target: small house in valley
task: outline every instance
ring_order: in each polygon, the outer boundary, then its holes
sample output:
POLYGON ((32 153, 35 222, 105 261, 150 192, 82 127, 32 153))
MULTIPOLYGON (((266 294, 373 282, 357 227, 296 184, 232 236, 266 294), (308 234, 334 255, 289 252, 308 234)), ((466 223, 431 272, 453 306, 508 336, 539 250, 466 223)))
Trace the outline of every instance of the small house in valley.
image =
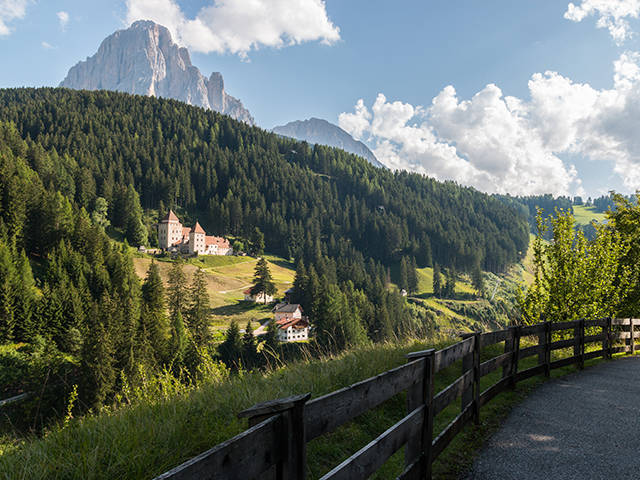
POLYGON ((309 322, 307 317, 303 316, 303 312, 302 307, 298 304, 294 304, 280 303, 274 309, 275 322, 278 329, 278 337, 281 342, 290 342, 308 340, 309 336, 309 322))
POLYGON ((303 311, 301 305, 297 304, 292 304, 282 303, 277 305, 274 309, 275 318, 276 322, 284 318, 294 318, 298 319, 302 318, 303 311))
POLYGON ((270 303, 274 301, 274 297, 265 293, 266 292, 261 292, 255 295, 251 294, 251 288, 244 291, 244 300, 247 301, 259 303, 270 303))

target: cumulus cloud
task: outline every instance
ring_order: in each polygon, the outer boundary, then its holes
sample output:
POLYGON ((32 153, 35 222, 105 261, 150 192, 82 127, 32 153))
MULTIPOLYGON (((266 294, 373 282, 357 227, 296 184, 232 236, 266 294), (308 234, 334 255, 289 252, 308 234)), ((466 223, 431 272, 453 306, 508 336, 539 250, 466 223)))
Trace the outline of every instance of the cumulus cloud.
POLYGON ((49 50, 55 48, 51 44, 45 41, 43 41, 42 40, 41 45, 45 50, 49 50))
POLYGON ((11 32, 8 23, 16 19, 24 18, 29 0, 0 0, 0 36, 5 35, 9 35, 11 32))
POLYGON ((342 128, 370 144, 378 158, 392 168, 412 170, 430 175, 442 180, 451 179, 490 192, 522 194, 583 194, 583 189, 575 166, 566 164, 560 157, 564 154, 574 154, 591 160, 609 163, 630 191, 640 187, 640 90, 640 54, 626 51, 614 64, 613 88, 598 90, 587 84, 577 83, 555 72, 535 73, 528 83, 530 98, 526 100, 505 96, 496 85, 490 84, 468 100, 459 99, 453 86, 445 87, 433 100, 427 109, 400 102, 390 102, 380 93, 369 111, 361 99, 352 113, 342 113, 338 120, 342 128))
POLYGON ((324 0, 213 0, 199 11, 194 19, 187 18, 175 0, 127 0, 127 22, 145 19, 152 20, 167 27, 171 32, 177 42, 195 51, 206 53, 213 52, 221 53, 228 52, 245 57, 249 51, 264 47, 278 48, 310 41, 319 41, 326 44, 332 44, 340 39, 339 28, 332 23, 327 14, 324 0))
POLYGON ((632 35, 629 19, 637 19, 640 15, 640 0, 581 0, 580 4, 569 3, 567 10, 564 15, 565 18, 576 22, 580 22, 591 15, 599 17, 596 24, 598 28, 606 28, 617 44, 621 44, 632 35))
POLYGON ((63 31, 67 29, 66 28, 70 18, 68 12, 64 11, 60 11, 56 14, 59 21, 60 26, 63 31))

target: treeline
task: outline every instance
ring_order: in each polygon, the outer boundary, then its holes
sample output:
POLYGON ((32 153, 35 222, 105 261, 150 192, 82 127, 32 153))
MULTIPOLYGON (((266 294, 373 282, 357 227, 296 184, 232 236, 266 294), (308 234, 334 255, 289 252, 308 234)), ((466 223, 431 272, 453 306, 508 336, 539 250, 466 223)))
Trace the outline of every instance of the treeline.
MULTIPOLYGON (((163 210, 173 206, 189 223, 198 218, 208 232, 248 237, 257 225, 264 233, 266 242, 274 252, 297 259, 319 239, 323 255, 336 257, 343 241, 365 256, 387 265, 398 263, 403 256, 414 257, 420 267, 436 263, 468 271, 478 262, 485 270, 500 271, 519 259, 527 249, 528 239, 525 221, 521 215, 495 198, 450 182, 440 183, 421 175, 377 169, 360 158, 336 149, 297 142, 235 121, 231 118, 173 101, 108 92, 82 92, 63 89, 13 89, 0 91, 0 115, 15 124, 22 137, 31 139, 58 158, 46 172, 29 159, 33 168, 62 193, 92 213, 99 198, 106 200, 111 218, 123 193, 131 186, 139 195, 142 208, 163 210)), ((135 234, 136 221, 129 222, 128 240, 135 244, 141 240, 135 234)))

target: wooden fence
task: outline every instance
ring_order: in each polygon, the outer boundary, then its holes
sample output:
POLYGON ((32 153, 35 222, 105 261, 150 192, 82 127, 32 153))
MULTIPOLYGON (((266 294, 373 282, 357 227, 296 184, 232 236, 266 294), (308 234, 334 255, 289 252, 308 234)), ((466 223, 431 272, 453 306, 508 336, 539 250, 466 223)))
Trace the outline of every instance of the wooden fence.
POLYGON ((320 480, 365 479, 374 473, 396 452, 404 446, 406 467, 398 479, 430 479, 433 462, 467 423, 479 423, 480 409, 499 393, 523 380, 539 374, 548 375, 552 369, 574 364, 583 369, 585 360, 601 357, 610 358, 615 353, 624 352, 635 353, 635 339, 640 337, 640 320, 607 318, 556 323, 549 322, 528 326, 517 326, 489 333, 466 334, 461 341, 439 351, 427 350, 408 354, 406 364, 326 395, 310 400, 310 393, 262 403, 240 413, 240 417, 247 417, 250 429, 155 478, 158 480, 190 480, 194 479, 227 480, 262 478, 282 480, 303 480, 306 474, 306 443, 337 428, 402 392, 406 392, 407 415, 323 476, 320 480), (435 375, 460 359, 463 363, 459 378, 436 394, 434 386, 435 375), (457 399, 461 397, 460 412, 434 439, 434 417, 457 399), (504 341, 504 352, 481 363, 481 353, 484 348, 504 341), (502 372, 498 382, 481 391, 480 378, 500 368, 502 372), (537 355, 537 364, 524 370, 517 369, 523 359, 537 355), (553 360, 552 351, 568 348, 569 356, 553 360))

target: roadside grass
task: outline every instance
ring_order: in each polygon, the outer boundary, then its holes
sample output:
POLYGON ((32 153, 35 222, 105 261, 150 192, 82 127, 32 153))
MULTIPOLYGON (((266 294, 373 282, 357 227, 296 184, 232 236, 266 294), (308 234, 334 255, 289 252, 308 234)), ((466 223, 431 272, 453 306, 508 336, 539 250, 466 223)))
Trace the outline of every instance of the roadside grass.
MULTIPOLYGON (((237 376, 223 377, 189 393, 150 400, 140 404, 71 421, 66 428, 53 429, 43 439, 28 438, 18 442, 8 438, 0 448, 0 479, 31 479, 62 478, 69 479, 152 478, 244 430, 247 423, 236 418, 238 412, 258 402, 308 392, 315 397, 338 389, 405 363, 406 353, 427 348, 442 348, 448 342, 433 344, 415 341, 410 343, 372 345, 322 359, 301 361, 267 373, 245 373, 237 376)), ((401 394, 332 433, 315 440, 308 445, 309 479, 317 478, 366 444, 406 414, 405 395, 401 394)), ((511 409, 533 389, 544 381, 544 377, 535 377, 519 384, 515 389, 501 394, 481 410, 481 425, 467 427, 434 463, 434 478, 453 479, 468 469, 482 444, 500 425, 511 409)), ((403 468, 402 448, 383 467, 374 478, 394 478, 403 468)), ((436 392, 453 382, 461 373, 461 362, 457 363, 436 375, 436 392)), ((436 435, 461 411, 458 400, 436 417, 434 425, 436 435)), ((497 344, 484 350, 482 360, 501 354, 504 346, 497 344)), ((482 378, 482 390, 500 379, 501 370, 482 378)), ((575 371, 575 366, 551 371, 553 377, 575 371)), ((520 370, 534 365, 537 358, 531 357, 520 362, 520 370)))

